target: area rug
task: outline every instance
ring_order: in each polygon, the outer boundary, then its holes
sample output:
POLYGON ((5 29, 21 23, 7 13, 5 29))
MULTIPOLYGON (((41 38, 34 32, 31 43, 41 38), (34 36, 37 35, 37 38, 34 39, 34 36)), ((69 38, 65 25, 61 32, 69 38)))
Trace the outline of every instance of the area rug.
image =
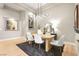
POLYGON ((42 48, 40 49, 31 45, 27 44, 27 42, 25 42, 23 43, 17 44, 17 46, 21 49, 27 54, 30 56, 54 56, 53 52, 52 51, 52 50, 48 52, 45 52, 44 48, 40 47, 42 48))

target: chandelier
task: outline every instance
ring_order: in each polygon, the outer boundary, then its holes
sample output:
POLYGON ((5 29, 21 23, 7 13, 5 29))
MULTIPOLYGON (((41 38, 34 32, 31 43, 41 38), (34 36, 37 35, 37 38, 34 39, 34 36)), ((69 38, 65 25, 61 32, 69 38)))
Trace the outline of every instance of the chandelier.
POLYGON ((36 15, 35 13, 36 17, 47 17, 49 15, 43 12, 42 3, 38 3, 37 6, 36 15))

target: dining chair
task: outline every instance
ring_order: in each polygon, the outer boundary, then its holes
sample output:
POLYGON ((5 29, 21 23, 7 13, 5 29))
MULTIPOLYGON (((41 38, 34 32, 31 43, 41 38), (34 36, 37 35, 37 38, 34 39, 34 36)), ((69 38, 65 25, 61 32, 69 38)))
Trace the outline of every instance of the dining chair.
POLYGON ((55 56, 57 51, 62 54, 64 45, 64 35, 63 35, 57 40, 53 40, 49 43, 55 47, 57 48, 54 48, 54 50, 55 56))
POLYGON ((49 43, 52 45, 63 46, 64 42, 63 43, 64 39, 64 35, 63 35, 57 40, 53 40, 49 43))
POLYGON ((62 37, 62 33, 59 29, 55 29, 55 34, 57 34, 57 39, 60 39, 61 35, 62 37))
POLYGON ((34 39, 35 43, 39 45, 39 49, 40 49, 40 45, 44 43, 44 42, 39 34, 35 34, 34 37, 34 39))
POLYGON ((27 38, 29 42, 29 44, 33 41, 34 41, 32 34, 29 32, 27 32, 27 38))
POLYGON ((44 33, 39 29, 37 30, 37 34, 41 35, 40 36, 44 33))

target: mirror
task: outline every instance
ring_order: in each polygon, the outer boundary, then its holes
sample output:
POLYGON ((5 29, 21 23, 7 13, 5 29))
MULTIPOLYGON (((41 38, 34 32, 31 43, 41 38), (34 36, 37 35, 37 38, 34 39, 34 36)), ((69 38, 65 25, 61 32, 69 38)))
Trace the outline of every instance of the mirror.
POLYGON ((79 16, 78 18, 79 14, 79 5, 76 5, 75 10, 74 17, 75 15, 74 20, 74 29, 78 34, 79 32, 79 16))

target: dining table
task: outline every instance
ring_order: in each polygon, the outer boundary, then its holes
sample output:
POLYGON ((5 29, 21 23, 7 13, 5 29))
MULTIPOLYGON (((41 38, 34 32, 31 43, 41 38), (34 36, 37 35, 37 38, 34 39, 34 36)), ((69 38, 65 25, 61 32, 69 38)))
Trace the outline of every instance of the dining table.
MULTIPOLYGON (((45 51, 48 52, 52 47, 50 43, 53 39, 54 40, 55 35, 51 35, 50 33, 50 35, 46 34, 41 34, 41 38, 44 40, 45 44, 45 51)), ((36 33, 32 33, 33 37, 36 33)))

